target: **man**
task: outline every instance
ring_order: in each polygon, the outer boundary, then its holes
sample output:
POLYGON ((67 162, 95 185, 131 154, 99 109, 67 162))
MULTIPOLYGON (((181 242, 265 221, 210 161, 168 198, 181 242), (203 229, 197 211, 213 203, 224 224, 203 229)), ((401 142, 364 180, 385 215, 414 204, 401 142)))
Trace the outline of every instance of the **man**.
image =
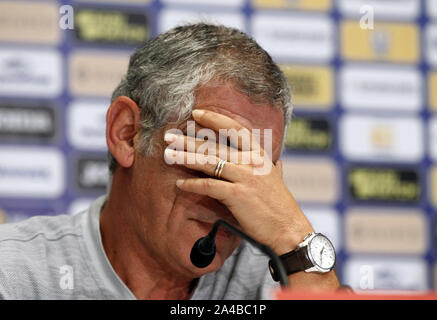
POLYGON ((216 237, 217 253, 212 262, 204 268, 194 266, 189 256, 194 243, 209 232, 216 220, 223 219, 269 247, 285 261, 290 288, 309 290, 335 290, 340 286, 333 270, 333 250, 327 245, 311 248, 302 241, 315 231, 282 181, 280 156, 284 133, 291 116, 290 92, 283 74, 267 53, 245 34, 233 29, 205 24, 194 24, 176 28, 148 42, 132 55, 127 73, 113 94, 112 103, 107 113, 106 139, 110 156, 111 186, 108 195, 97 199, 88 210, 76 216, 36 217, 20 223, 0 226, 0 297, 8 299, 253 299, 269 298, 270 289, 278 286, 269 271, 268 258, 252 246, 221 228, 216 237), (220 129, 238 133, 237 139, 221 140, 220 129), (321 260, 318 267, 308 260, 301 266, 296 266, 311 254, 321 260), (206 152, 203 143, 207 143, 208 150, 227 152, 206 152), (211 133, 206 140, 198 134, 211 133), (268 168, 259 174, 254 170, 268 168), (304 251, 306 256, 297 255, 304 251))

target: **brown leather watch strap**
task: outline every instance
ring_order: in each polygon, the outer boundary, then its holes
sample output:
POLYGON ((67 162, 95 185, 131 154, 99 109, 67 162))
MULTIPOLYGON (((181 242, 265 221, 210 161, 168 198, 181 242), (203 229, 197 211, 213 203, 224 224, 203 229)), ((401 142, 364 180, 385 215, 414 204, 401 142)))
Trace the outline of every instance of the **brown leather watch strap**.
MULTIPOLYGON (((306 270, 314 266, 310 259, 308 255, 308 247, 304 246, 303 248, 298 248, 288 253, 284 254, 279 257, 283 264, 287 275, 290 275, 294 273, 306 270)), ((278 273, 274 265, 273 265, 270 260, 269 265, 272 277, 275 281, 279 281, 278 273)))

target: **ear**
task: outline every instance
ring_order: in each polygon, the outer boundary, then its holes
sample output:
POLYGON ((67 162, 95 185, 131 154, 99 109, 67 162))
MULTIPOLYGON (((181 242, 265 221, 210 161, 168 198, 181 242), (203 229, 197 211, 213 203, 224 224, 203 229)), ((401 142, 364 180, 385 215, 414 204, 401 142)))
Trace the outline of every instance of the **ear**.
POLYGON ((140 114, 140 109, 136 103, 131 99, 125 96, 120 96, 115 99, 107 111, 106 120, 106 137, 108 148, 111 153, 115 158, 120 166, 128 168, 134 163, 135 150, 134 145, 134 138, 138 132, 138 126, 140 114))

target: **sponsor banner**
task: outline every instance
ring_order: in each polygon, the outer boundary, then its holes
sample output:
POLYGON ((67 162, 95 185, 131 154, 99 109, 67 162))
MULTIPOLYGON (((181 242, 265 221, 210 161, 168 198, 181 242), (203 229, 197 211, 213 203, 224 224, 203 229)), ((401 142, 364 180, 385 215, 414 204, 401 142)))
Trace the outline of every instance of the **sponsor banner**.
POLYGON ((316 151, 325 152, 331 149, 333 141, 333 135, 331 123, 328 119, 320 117, 309 117, 295 116, 288 127, 288 128, 285 140, 285 145, 287 149, 303 151, 316 151))
POLYGON ((433 268, 433 277, 434 291, 437 291, 437 263, 434 263, 433 268))
POLYGON ((160 34, 180 25, 185 25, 189 23, 206 22, 223 25, 245 31, 245 21, 244 16, 240 13, 226 11, 222 12, 212 11, 204 12, 188 10, 164 9, 160 12, 160 17, 158 20, 158 29, 160 34))
POLYGON ((342 152, 348 160, 358 160, 386 162, 417 162, 421 161, 424 155, 424 132, 423 123, 419 117, 382 117, 347 114, 340 119, 339 145, 342 152))
POLYGON ((327 62, 333 58, 335 53, 335 30, 333 21, 326 16, 299 14, 292 13, 285 15, 277 13, 254 13, 252 20, 252 34, 259 44, 274 57, 280 60, 320 61, 327 62))
POLYGON ((0 96, 13 96, 39 98, 55 98, 61 93, 63 85, 62 68, 62 58, 58 51, 47 49, 19 49, 2 47, 0 50, 0 96))
MULTIPOLYGON (((407 19, 412 20, 417 18, 420 14, 420 0, 340 0, 338 3, 338 8, 342 14, 351 17, 361 17, 366 13, 359 11, 363 8, 372 7, 375 19, 387 18, 402 19, 407 19)), ((368 10, 364 11, 368 13, 368 10)))
POLYGON ((57 4, 48 2, 22 1, 2 1, 0 4, 0 41, 9 42, 31 43, 52 45, 56 45, 60 42, 61 34, 61 30, 58 25, 59 17, 59 8, 57 4))
POLYGON ((55 109, 48 106, 35 106, 19 105, 15 103, 11 104, 6 104, 0 103, 0 139, 13 140, 19 139, 44 140, 50 140, 55 136, 56 126, 56 122, 55 109))
POLYGON ((334 102, 334 81, 333 72, 330 67, 322 66, 283 65, 281 67, 288 82, 292 89, 292 102, 296 109, 300 107, 306 109, 321 108, 326 109, 331 108, 334 102))
POLYGON ((376 23, 373 30, 369 29, 362 29, 358 21, 345 21, 341 23, 341 54, 343 59, 350 60, 377 61, 382 61, 404 63, 417 63, 420 58, 420 36, 418 26, 414 24, 400 23, 384 23, 380 22, 376 23))
POLYGON ((287 0, 252 0, 253 6, 260 8, 275 8, 279 9, 284 8, 291 8, 296 9, 309 10, 326 11, 331 10, 333 4, 333 0, 295 0, 291 1, 287 0))
POLYGON ((67 129, 67 133, 70 144, 76 148, 86 150, 106 151, 106 113, 109 106, 109 102, 83 101, 75 101, 68 107, 67 129))
POLYGON ((80 198, 75 200, 70 204, 70 205, 68 209, 68 214, 73 215, 75 215, 84 211, 88 209, 93 201, 95 200, 93 199, 84 198, 80 198))
POLYGON ((310 222, 316 232, 322 233, 328 237, 334 246, 337 252, 340 250, 341 242, 341 229, 340 218, 337 212, 329 207, 321 207, 307 206, 303 205, 301 208, 307 218, 310 222))
POLYGON ((434 117, 430 119, 429 124, 429 150, 430 156, 433 161, 437 162, 437 117, 434 117))
POLYGON ((418 69, 411 67, 399 67, 375 65, 361 65, 349 64, 342 68, 340 72, 340 81, 341 85, 340 96, 342 105, 348 109, 365 109, 375 111, 383 110, 392 111, 410 111, 415 112, 419 111, 422 105, 423 84, 422 77, 418 69))
POLYGON ((145 42, 149 37, 149 33, 148 20, 147 16, 137 11, 137 12, 118 10, 91 9, 85 8, 77 8, 75 11, 75 28, 74 28, 76 39, 81 42, 90 43, 105 43, 125 45, 139 45, 145 42))
POLYGON ((65 185, 65 179, 64 174, 65 170, 64 157, 58 149, 46 147, 0 147, 0 197, 9 197, 14 198, 18 197, 25 198, 55 198, 61 196, 64 191, 65 185))
POLYGON ((426 28, 425 35, 425 54, 428 62, 432 67, 436 69, 437 67, 437 23, 433 23, 435 24, 428 24, 426 28))
POLYGON ((83 2, 90 3, 105 3, 103 4, 110 3, 123 5, 126 4, 146 4, 150 2, 152 0, 74 0, 74 2, 83 3, 83 2))
POLYGON ((426 0, 426 11, 429 17, 433 19, 437 19, 437 2, 434 0, 426 0))
POLYGON ((239 7, 243 6, 245 2, 244 0, 210 0, 206 1, 202 0, 162 0, 162 2, 170 4, 185 4, 201 6, 222 6, 239 7))
MULTIPOLYGON (((434 207, 437 208, 437 166, 433 166, 430 173, 431 173, 430 178, 429 176, 430 182, 429 180, 430 186, 430 199, 434 207)), ((436 241, 436 245, 437 247, 437 243, 436 241)))
POLYGON ((431 239, 433 246, 433 252, 437 252, 437 216, 433 215, 431 217, 431 239))
POLYGON ((349 195, 352 200, 362 202, 377 202, 400 203, 415 203, 419 202, 421 194, 421 183, 419 173, 413 168, 398 169, 390 167, 376 167, 356 166, 349 168, 347 175, 347 184, 349 195))
POLYGON ((437 110, 437 90, 434 88, 437 88, 437 72, 430 72, 428 78, 428 87, 429 101, 429 105, 432 111, 436 112, 437 110))
POLYGON ((82 157, 77 160, 76 165, 77 166, 75 178, 77 187, 81 191, 90 192, 100 192, 103 194, 106 190, 108 182, 109 176, 109 172, 106 157, 82 157))
POLYGON ((352 257, 345 262, 343 269, 343 275, 344 283, 349 285, 356 290, 398 290, 402 291, 407 290, 413 290, 422 291, 428 289, 428 278, 427 265, 426 261, 419 258, 405 257, 352 257))
POLYGON ((303 203, 316 203, 333 204, 337 201, 339 194, 339 178, 336 164, 328 158, 325 159, 304 157, 300 158, 294 157, 288 157, 283 159, 283 179, 287 186, 298 202, 303 203))
POLYGON ((368 209, 352 209, 345 214, 345 246, 347 250, 352 253, 405 254, 415 254, 419 255, 426 254, 428 233, 427 223, 425 215, 421 212, 413 210, 402 210, 404 209, 390 210, 370 208, 368 209))
POLYGON ((119 83, 127 71, 129 59, 129 55, 124 53, 114 53, 91 51, 76 51, 69 57, 69 89, 71 94, 79 96, 102 96, 106 98, 110 97, 113 91, 119 83))

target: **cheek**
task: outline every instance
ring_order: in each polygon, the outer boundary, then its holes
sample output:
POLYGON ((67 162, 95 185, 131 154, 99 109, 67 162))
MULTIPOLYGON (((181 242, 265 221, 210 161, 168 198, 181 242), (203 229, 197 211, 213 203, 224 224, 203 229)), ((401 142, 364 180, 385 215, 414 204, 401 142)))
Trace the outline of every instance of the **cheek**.
POLYGON ((261 137, 260 141, 261 145, 266 152, 271 152, 271 154, 272 160, 276 161, 280 157, 282 149, 283 137, 284 132, 283 128, 283 124, 281 124, 281 125, 272 129, 269 127, 262 129, 261 132, 264 130, 271 130, 271 134, 266 134, 261 137))
POLYGON ((282 149, 282 138, 281 141, 273 146, 272 157, 273 162, 276 163, 276 162, 280 157, 282 149))
POLYGON ((270 156, 273 162, 275 162, 280 158, 282 147, 282 135, 279 140, 278 138, 278 134, 273 134, 273 137, 268 136, 264 136, 261 142, 261 146, 266 153, 270 156))

